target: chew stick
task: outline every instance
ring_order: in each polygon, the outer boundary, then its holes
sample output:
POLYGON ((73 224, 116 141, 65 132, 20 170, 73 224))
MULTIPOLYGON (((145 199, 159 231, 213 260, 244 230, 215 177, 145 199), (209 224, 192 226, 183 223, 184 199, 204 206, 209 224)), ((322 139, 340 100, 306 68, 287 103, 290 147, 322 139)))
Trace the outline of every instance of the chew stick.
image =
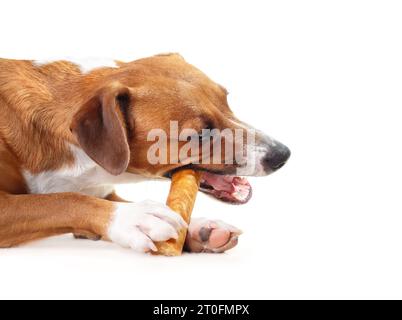
MULTIPOLYGON (((182 216, 185 221, 189 224, 190 223, 191 215, 200 183, 201 173, 186 169, 174 173, 172 176, 171 186, 167 201, 167 205, 173 210, 182 216)), ((155 243, 158 250, 157 254, 168 256, 181 256, 187 233, 187 229, 183 229, 179 232, 179 236, 177 240, 173 239, 163 242, 155 243)))

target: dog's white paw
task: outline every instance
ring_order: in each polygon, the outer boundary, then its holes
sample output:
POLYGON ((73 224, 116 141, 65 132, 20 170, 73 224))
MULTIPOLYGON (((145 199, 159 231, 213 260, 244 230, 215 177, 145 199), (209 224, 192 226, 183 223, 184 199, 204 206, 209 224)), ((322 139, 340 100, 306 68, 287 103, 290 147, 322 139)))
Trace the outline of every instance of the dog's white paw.
POLYGON ((108 236, 111 241, 127 248, 131 248, 136 251, 141 252, 158 251, 154 242, 163 241, 170 239, 177 239, 179 230, 188 226, 180 215, 173 211, 165 205, 154 201, 147 200, 139 203, 115 203, 115 212, 108 229, 108 236))

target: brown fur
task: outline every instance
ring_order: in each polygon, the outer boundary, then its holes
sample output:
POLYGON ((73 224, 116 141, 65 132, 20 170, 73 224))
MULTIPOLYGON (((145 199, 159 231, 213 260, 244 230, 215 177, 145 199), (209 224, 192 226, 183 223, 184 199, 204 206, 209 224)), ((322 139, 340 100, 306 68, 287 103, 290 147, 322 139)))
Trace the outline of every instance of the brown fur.
MULTIPOLYGON (((105 238, 107 225, 112 213, 112 205, 110 201, 73 193, 40 195, 29 194, 21 172, 28 169, 33 174, 48 170, 54 170, 73 164, 74 159, 67 144, 79 145, 95 161, 112 174, 118 174, 124 171, 159 176, 180 165, 150 165, 147 160, 147 151, 152 142, 146 142, 147 132, 154 127, 168 130, 170 119, 179 120, 179 129, 192 128, 198 131, 209 126, 216 128, 236 128, 229 119, 235 119, 227 104, 225 89, 212 81, 200 71, 187 63, 178 55, 161 55, 128 63, 119 62, 119 69, 102 68, 85 75, 72 63, 61 61, 40 67, 35 66, 32 62, 0 59, 0 193, 0 246, 8 246, 51 235, 69 232, 98 235, 105 238)), ((224 170, 222 166, 216 165, 215 170, 224 170)), ((114 194, 109 200, 119 201, 114 194)))

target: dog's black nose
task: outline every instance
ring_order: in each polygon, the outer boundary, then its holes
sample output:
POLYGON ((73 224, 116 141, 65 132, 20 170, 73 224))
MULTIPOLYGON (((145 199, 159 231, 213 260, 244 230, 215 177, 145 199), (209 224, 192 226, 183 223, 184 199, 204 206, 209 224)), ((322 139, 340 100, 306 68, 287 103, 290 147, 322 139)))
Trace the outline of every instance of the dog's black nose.
POLYGON ((291 154, 289 148, 282 144, 278 142, 275 142, 275 146, 272 146, 267 154, 264 158, 263 160, 264 164, 264 166, 268 167, 273 171, 280 169, 286 163, 289 158, 291 154))

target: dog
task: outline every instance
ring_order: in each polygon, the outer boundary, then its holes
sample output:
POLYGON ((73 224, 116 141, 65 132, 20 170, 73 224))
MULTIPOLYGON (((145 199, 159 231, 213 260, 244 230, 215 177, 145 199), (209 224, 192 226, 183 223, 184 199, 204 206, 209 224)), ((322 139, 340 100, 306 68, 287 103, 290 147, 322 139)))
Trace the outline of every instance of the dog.
MULTIPOLYGON (((72 232, 76 238, 101 239, 141 252, 156 251, 155 242, 176 238, 180 229, 187 226, 182 218, 162 203, 147 201, 131 203, 119 197, 114 190, 114 185, 155 178, 168 179, 172 173, 185 167, 203 172, 200 190, 226 202, 239 203, 247 202, 251 195, 251 187, 246 179, 234 176, 242 168, 244 176, 264 176, 281 168, 289 158, 290 152, 286 146, 237 119, 228 106, 226 89, 213 81, 178 54, 164 54, 129 62, 114 61, 90 64, 64 60, 54 61, 39 61, 0 59, 0 204, 0 248, 11 247, 33 240, 72 232), (229 163, 198 163, 189 155, 180 161, 163 163, 149 163, 149 150, 156 141, 149 141, 148 132, 157 127, 169 133, 172 120, 176 121, 179 129, 191 129, 202 142, 210 138, 202 132, 208 129, 253 132, 254 138, 252 142, 242 139, 248 152, 242 152, 242 160, 229 163)), ((207 252, 220 253, 235 247, 241 230, 221 221, 193 218, 189 226, 185 249, 190 252, 207 252)), ((179 141, 178 152, 185 146, 179 141)))

